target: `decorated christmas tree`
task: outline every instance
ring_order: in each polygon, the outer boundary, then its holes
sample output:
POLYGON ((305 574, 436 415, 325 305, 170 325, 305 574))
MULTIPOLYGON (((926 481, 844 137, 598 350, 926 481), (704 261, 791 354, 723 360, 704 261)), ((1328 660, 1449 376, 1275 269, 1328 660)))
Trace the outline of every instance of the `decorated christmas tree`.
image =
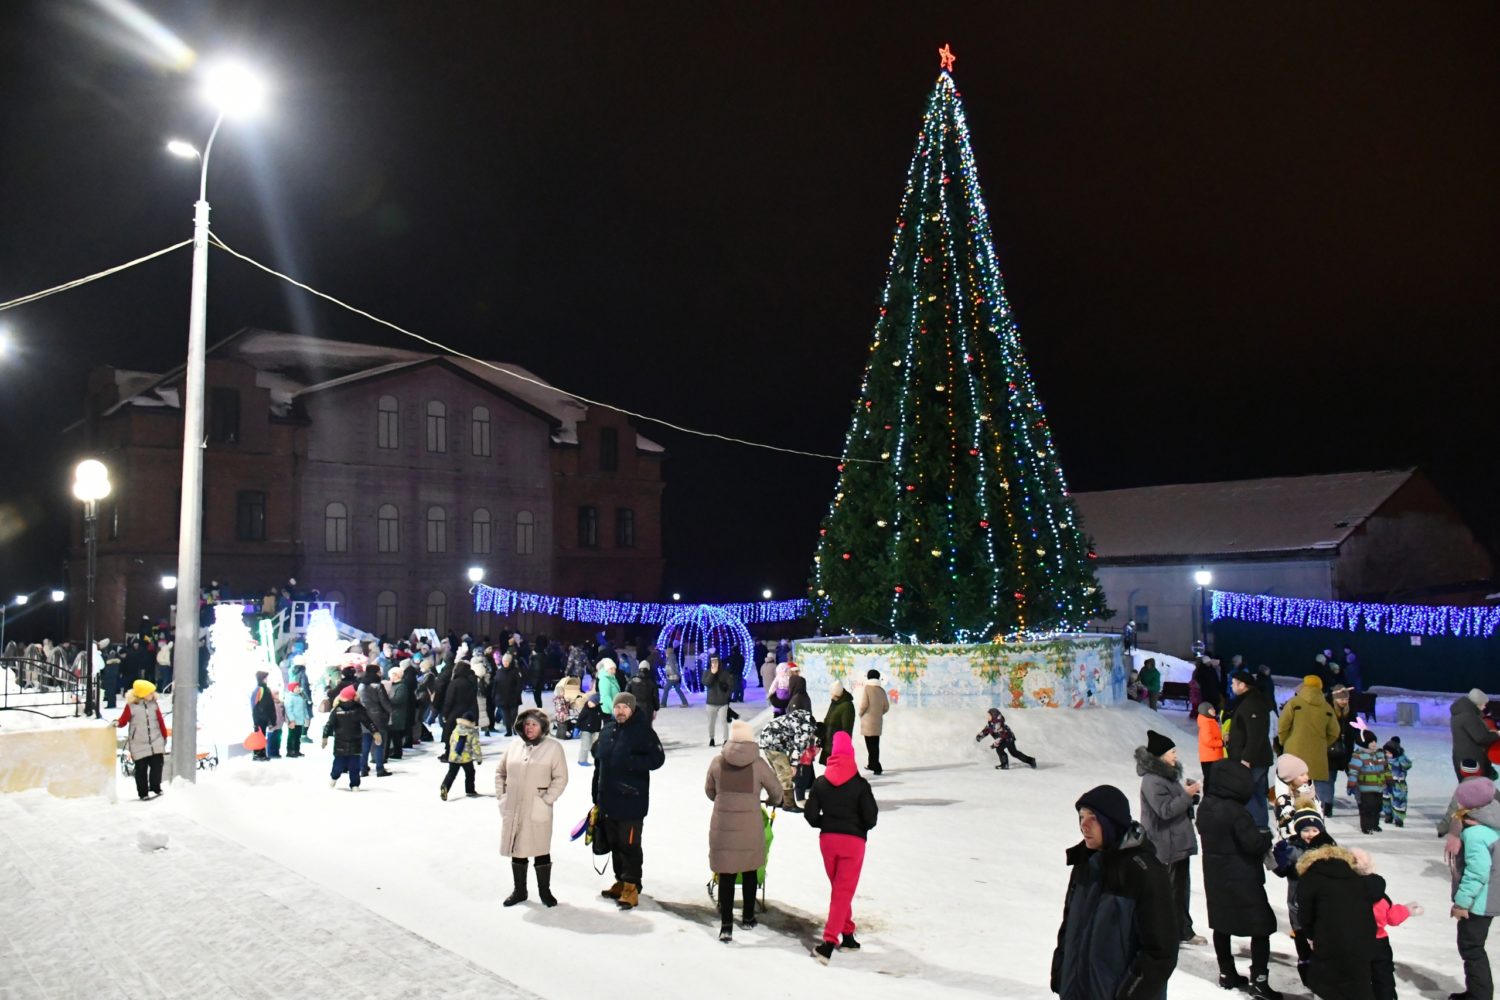
POLYGON ((1104 609, 1089 544, 1080 528, 1004 288, 959 92, 951 74, 953 56, 946 45, 940 52, 943 68, 929 97, 892 236, 892 250, 867 364, 843 452, 838 484, 820 533, 811 590, 824 633, 877 633, 908 642, 979 642, 1079 627, 1104 609))

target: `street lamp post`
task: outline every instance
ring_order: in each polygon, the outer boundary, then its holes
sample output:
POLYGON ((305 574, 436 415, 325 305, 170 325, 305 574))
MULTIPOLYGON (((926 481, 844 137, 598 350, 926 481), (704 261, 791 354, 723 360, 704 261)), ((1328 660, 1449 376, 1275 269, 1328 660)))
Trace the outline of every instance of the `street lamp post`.
POLYGON ((107 498, 111 491, 108 470, 101 461, 86 458, 76 466, 73 488, 74 496, 84 504, 84 520, 86 555, 85 641, 86 665, 83 678, 85 715, 99 716, 98 693, 93 669, 95 650, 94 628, 95 624, 95 591, 97 536, 97 506, 99 501, 107 498))
POLYGON ((1201 569, 1194 572, 1194 580, 1198 588, 1199 606, 1200 640, 1202 651, 1206 654, 1208 650, 1207 640, 1208 636, 1208 589, 1212 582, 1212 573, 1207 570, 1201 569))
POLYGON ((208 77, 206 95, 219 110, 201 155, 192 145, 174 139, 167 147, 175 155, 197 158, 201 163, 199 197, 195 204, 188 349, 182 403, 184 423, 176 610, 174 619, 173 728, 184 736, 172 742, 173 776, 192 782, 196 776, 196 705, 199 670, 199 594, 201 570, 202 484, 206 350, 206 295, 209 207, 206 197, 207 172, 213 143, 226 115, 253 112, 260 101, 261 86, 241 67, 224 67, 208 77))

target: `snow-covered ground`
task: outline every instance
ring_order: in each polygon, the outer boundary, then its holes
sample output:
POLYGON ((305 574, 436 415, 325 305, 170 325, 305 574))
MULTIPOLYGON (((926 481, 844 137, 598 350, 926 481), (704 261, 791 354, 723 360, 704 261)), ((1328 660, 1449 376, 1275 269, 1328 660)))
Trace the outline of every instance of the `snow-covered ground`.
MULTIPOLYGON (((872 999, 963 995, 1044 998, 1067 874, 1062 851, 1078 839, 1072 803, 1089 786, 1110 781, 1138 798, 1131 752, 1151 726, 1169 731, 1193 760, 1195 741, 1182 713, 1154 713, 1133 704, 1110 710, 1009 712, 1021 748, 1039 758, 1040 768, 996 772, 992 753, 972 740, 984 720, 983 706, 964 714, 893 708, 882 744, 886 775, 872 779, 881 808, 854 907, 864 951, 837 955, 826 970, 809 958, 826 910, 827 888, 814 832, 799 815, 780 814, 768 872, 769 915, 724 946, 706 890, 709 804, 701 789, 710 751, 703 708, 665 708, 656 723, 669 753, 654 781, 646 828, 643 905, 628 914, 598 896, 611 878, 594 873, 590 851, 566 833, 588 811, 590 769, 573 765, 572 781, 556 810, 554 888, 561 904, 501 907, 511 874, 498 852, 499 816, 492 772, 504 740, 487 740, 478 800, 440 801, 435 747, 393 763, 394 777, 367 780, 360 793, 328 788, 326 752, 261 764, 236 756, 189 787, 176 781, 162 799, 141 804, 123 775, 118 801, 60 802, 36 793, 0 799, 0 900, 27 900, 0 951, 0 965, 28 970, 0 984, 4 996, 387 996, 411 991, 446 997, 479 993, 506 996, 507 984, 556 1000, 589 1000, 640 984, 655 997, 825 996, 830 988, 872 999), (168 835, 166 849, 147 853, 136 845, 141 833, 168 835), (258 959, 270 963, 264 978, 225 971, 258 959), (196 990, 192 970, 217 978, 196 990), (127 957, 142 945, 151 952, 144 962, 127 957)), ((1396 901, 1422 901, 1429 913, 1391 931, 1404 995, 1442 996, 1460 988, 1445 868, 1433 826, 1452 789, 1446 729, 1399 729, 1414 764, 1408 827, 1362 838, 1350 800, 1342 799, 1330 829, 1340 841, 1371 849, 1396 901)), ((1169 991, 1174 998, 1220 998, 1211 948, 1185 948, 1169 991)), ((1274 941, 1273 986, 1303 996, 1284 922, 1285 883, 1269 875, 1268 893, 1284 924, 1274 941)), ((1200 933, 1208 930, 1196 865, 1193 909, 1200 933)), ((1248 942, 1240 941, 1241 969, 1248 964, 1248 942)), ((746 718, 761 708, 755 688, 746 718)))

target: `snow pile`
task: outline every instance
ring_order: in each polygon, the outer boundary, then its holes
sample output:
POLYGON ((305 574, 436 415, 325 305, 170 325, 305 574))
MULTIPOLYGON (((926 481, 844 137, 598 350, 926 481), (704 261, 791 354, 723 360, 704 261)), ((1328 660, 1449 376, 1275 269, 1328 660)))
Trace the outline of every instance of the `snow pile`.
POLYGON ((144 854, 159 850, 163 850, 167 848, 169 837, 167 833, 158 828, 142 828, 137 833, 137 845, 144 854))

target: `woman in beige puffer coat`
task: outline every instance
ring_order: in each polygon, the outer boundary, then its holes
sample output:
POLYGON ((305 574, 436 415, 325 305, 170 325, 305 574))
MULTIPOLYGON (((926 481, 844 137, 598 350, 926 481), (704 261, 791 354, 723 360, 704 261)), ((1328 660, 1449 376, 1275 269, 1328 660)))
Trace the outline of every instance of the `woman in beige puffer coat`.
POLYGON ((496 769, 496 794, 502 817, 501 854, 512 859, 514 890, 503 902, 506 907, 527 900, 526 878, 527 858, 534 859, 539 895, 546 907, 556 906, 557 901, 550 891, 550 849, 554 805, 564 792, 569 776, 565 755, 560 744, 548 735, 550 726, 547 716, 538 709, 528 709, 517 716, 516 736, 508 745, 496 769))
POLYGON ((761 755, 751 727, 740 720, 730 727, 729 738, 720 754, 711 762, 706 776, 705 791, 714 804, 709 834, 709 858, 711 870, 717 874, 721 922, 720 941, 731 941, 735 878, 739 875, 744 885, 743 927, 756 927, 755 906, 759 870, 766 862, 765 834, 760 811, 760 792, 764 789, 768 804, 779 805, 783 794, 782 785, 771 765, 761 755))

